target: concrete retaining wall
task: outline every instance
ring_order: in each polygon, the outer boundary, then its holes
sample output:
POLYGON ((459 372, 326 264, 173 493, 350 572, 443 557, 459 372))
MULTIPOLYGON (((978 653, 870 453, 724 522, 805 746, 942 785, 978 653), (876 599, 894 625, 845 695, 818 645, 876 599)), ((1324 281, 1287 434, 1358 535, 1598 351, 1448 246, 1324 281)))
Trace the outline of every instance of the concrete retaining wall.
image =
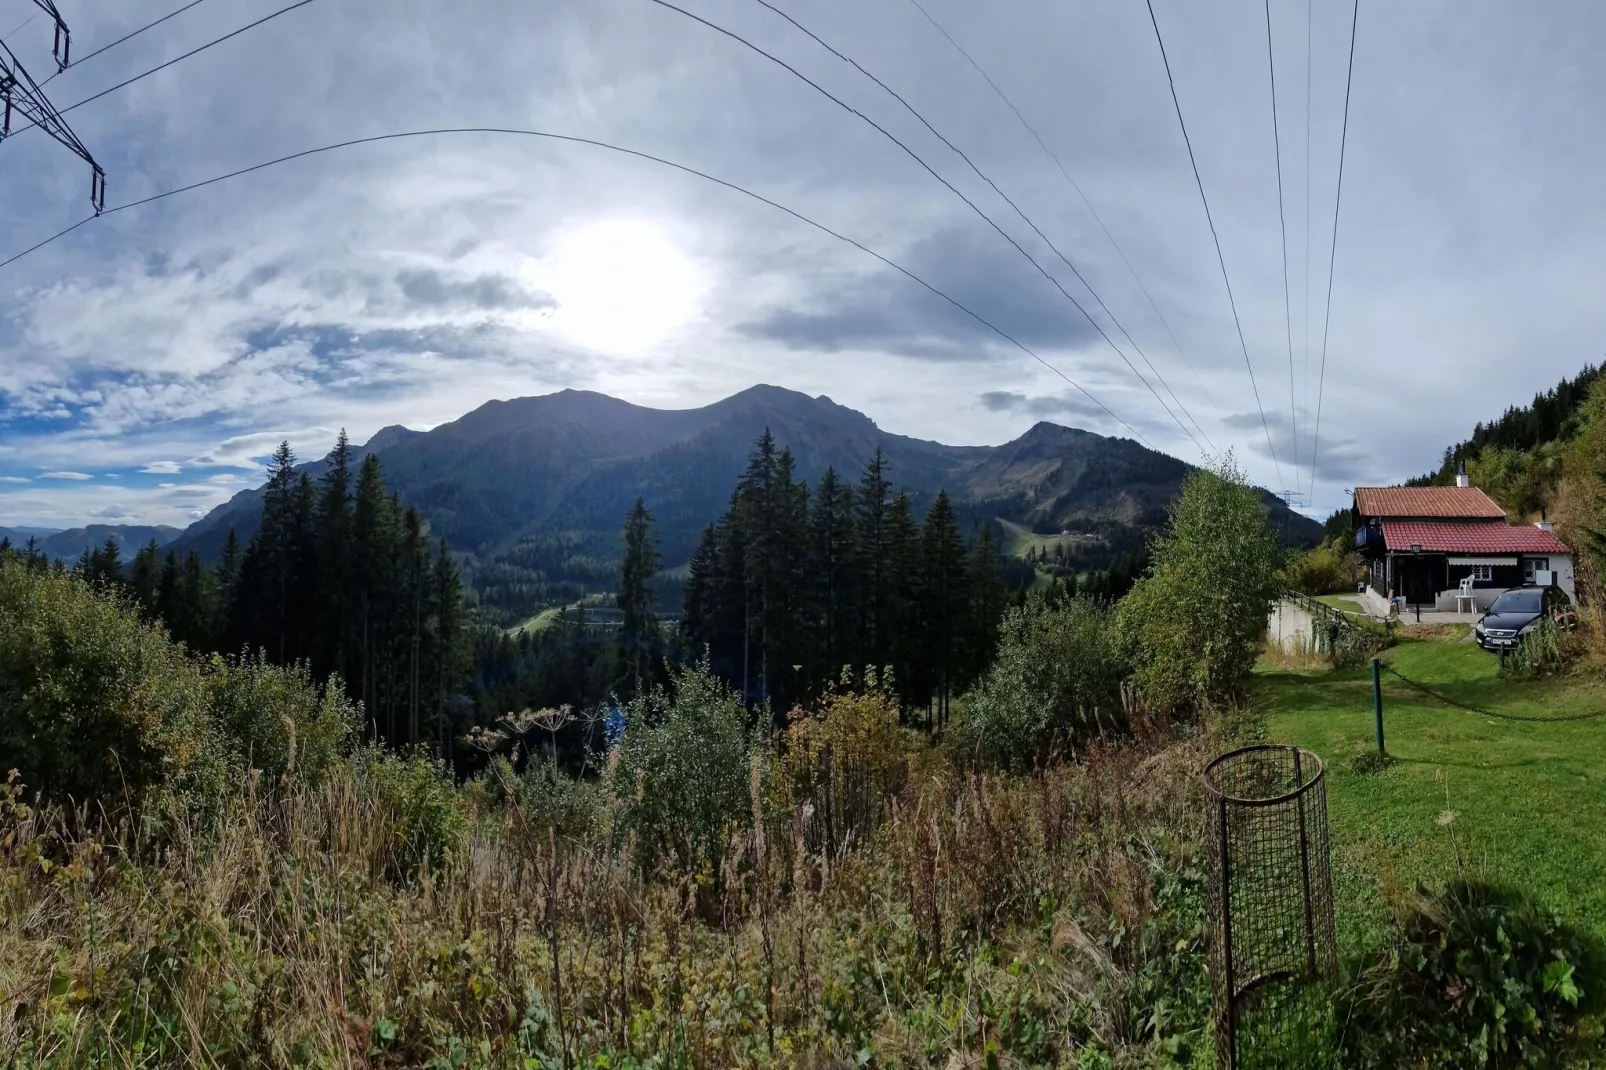
POLYGON ((1282 600, 1277 603, 1268 618, 1267 643, 1280 647, 1286 653, 1309 652, 1312 648, 1314 632, 1314 622, 1311 613, 1303 607, 1290 601, 1282 600))

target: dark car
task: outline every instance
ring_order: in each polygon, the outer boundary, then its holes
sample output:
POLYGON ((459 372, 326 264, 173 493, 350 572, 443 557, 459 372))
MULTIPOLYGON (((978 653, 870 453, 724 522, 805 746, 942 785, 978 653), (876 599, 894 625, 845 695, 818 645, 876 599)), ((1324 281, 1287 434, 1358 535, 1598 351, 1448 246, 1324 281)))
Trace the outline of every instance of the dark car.
POLYGON ((1499 595, 1476 625, 1474 631, 1476 642, 1487 651, 1513 647, 1546 616, 1564 624, 1571 619, 1570 599, 1560 588, 1529 585, 1508 590, 1499 595))

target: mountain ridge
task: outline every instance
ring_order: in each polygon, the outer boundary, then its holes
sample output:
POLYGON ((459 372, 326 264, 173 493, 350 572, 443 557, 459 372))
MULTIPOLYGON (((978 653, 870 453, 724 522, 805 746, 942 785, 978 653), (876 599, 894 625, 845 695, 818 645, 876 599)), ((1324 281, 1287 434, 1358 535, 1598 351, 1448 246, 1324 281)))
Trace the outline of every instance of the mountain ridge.
MULTIPOLYGON (((945 488, 970 524, 997 516, 1050 531, 1069 525, 1099 533, 1112 554, 1135 549, 1164 521, 1166 509, 1192 466, 1133 441, 1042 421, 1000 446, 957 446, 885 432, 869 416, 829 399, 761 383, 703 407, 660 410, 584 389, 488 402, 426 432, 386 427, 353 453, 379 453, 387 483, 418 510, 454 551, 482 559, 495 559, 559 532, 580 534, 564 543, 568 557, 610 556, 622 516, 638 495, 646 500, 657 521, 666 566, 688 558, 699 533, 722 512, 754 442, 766 429, 795 456, 797 475, 813 485, 828 467, 854 482, 876 449, 882 450, 892 482, 922 504, 945 488)), ((260 517, 261 489, 242 491, 187 529, 173 544, 180 554, 194 548, 214 558, 231 525, 246 539, 260 517)), ((1282 501, 1263 491, 1268 508, 1291 542, 1315 542, 1320 525, 1290 511, 1282 501)), ((316 478, 326 467, 322 459, 297 466, 316 478)), ((543 551, 541 569, 562 571, 562 563, 543 551)))

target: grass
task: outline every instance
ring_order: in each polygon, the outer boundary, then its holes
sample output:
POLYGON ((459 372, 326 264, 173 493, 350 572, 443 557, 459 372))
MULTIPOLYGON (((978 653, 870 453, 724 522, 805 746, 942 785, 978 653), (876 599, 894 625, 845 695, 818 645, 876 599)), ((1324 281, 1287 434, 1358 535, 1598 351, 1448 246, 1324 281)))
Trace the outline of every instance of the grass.
POLYGON ((1079 545, 1090 546, 1099 544, 1101 540, 1094 536, 1086 535, 1043 535, 1035 533, 1028 527, 1008 520, 997 519, 1003 533, 1002 546, 1004 555, 1023 558, 1029 550, 1045 551, 1051 555, 1055 546, 1064 546, 1068 554, 1079 545))
MULTIPOLYGON (((1534 893, 1600 935, 1606 931, 1606 771, 1597 759, 1606 745, 1606 718, 1552 724, 1511 722, 1470 713, 1421 695, 1384 673, 1385 746, 1392 761, 1382 772, 1361 772, 1355 758, 1375 749, 1370 667, 1343 671, 1299 670, 1263 663, 1257 671, 1256 695, 1271 740, 1299 744, 1317 753, 1326 762, 1341 941, 1352 948, 1365 943, 1383 925, 1383 891, 1393 887, 1442 884, 1465 869, 1534 893)), ((1383 661, 1407 676, 1464 703, 1524 716, 1563 717, 1606 710, 1606 686, 1583 678, 1526 682, 1501 680, 1493 657, 1448 635, 1438 639, 1409 639, 1385 653, 1383 661)))
MULTIPOLYGON (((577 601, 561 605, 549 607, 507 630, 509 635, 516 637, 526 632, 535 633, 542 631, 556 623, 563 614, 576 612, 581 603, 577 601)), ((584 600, 588 613, 606 608, 610 597, 604 593, 586 595, 584 600)), ((593 623, 602 622, 600 618, 593 623)))

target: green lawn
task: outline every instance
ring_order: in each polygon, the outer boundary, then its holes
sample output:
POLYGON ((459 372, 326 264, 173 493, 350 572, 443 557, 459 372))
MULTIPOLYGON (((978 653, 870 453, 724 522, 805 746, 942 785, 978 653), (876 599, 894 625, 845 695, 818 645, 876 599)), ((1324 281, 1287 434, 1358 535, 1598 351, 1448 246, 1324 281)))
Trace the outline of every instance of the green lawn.
MULTIPOLYGON (((1326 764, 1341 942, 1353 949, 1374 936, 1383 919, 1381 888, 1447 880, 1461 867, 1532 892, 1606 936, 1606 718, 1548 725, 1495 720, 1438 703, 1384 674, 1385 737, 1393 763, 1381 773, 1359 772, 1355 757, 1375 748, 1370 669, 1304 673, 1262 668, 1257 672, 1256 695, 1271 741, 1297 743, 1320 754, 1326 764)), ((1494 658, 1469 643, 1408 641, 1386 652, 1383 659, 1404 674, 1463 702, 1517 715, 1557 717, 1606 709, 1606 686, 1580 679, 1523 683, 1499 680, 1494 658)))
POLYGON ((1001 551, 1007 556, 1023 558, 1029 549, 1034 549, 1052 554, 1054 545, 1063 545, 1068 553, 1077 545, 1091 546, 1101 543, 1098 538, 1088 535, 1075 536, 1058 534, 1042 535, 1035 533, 1028 527, 1008 520, 997 519, 1003 534, 1001 551))

